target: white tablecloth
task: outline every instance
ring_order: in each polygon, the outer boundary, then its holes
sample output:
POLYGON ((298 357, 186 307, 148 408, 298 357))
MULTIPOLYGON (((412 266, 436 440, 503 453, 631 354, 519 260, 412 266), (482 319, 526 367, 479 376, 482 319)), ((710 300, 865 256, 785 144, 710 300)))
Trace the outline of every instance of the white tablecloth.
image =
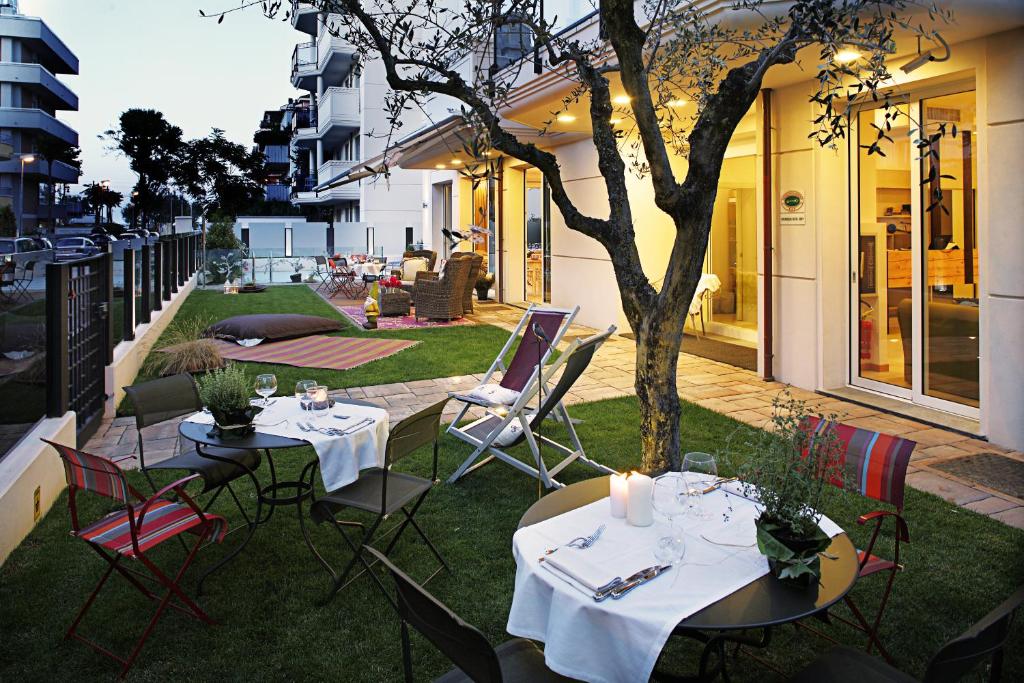
MULTIPOLYGON (((294 396, 272 398, 273 403, 256 417, 254 424, 259 432, 306 441, 315 449, 320 462, 320 471, 326 491, 333 491, 355 481, 363 469, 383 466, 389 427, 388 412, 380 408, 337 403, 329 411, 329 417, 318 420, 308 411, 303 410, 294 396), (297 422, 312 423, 317 426, 343 429, 355 425, 364 418, 374 419, 374 423, 345 436, 330 436, 317 432, 307 432, 299 429, 297 422), (334 415, 348 416, 342 420, 334 415)), ((213 417, 208 413, 199 412, 185 419, 202 424, 213 424, 213 417)))
MULTIPOLYGON (((588 536, 603 523, 607 526, 601 538, 587 551, 561 547, 554 556, 570 563, 574 552, 591 564, 607 568, 605 581, 626 577, 639 569, 661 564, 654 556, 656 541, 667 534, 667 521, 655 512, 655 525, 643 528, 629 526, 624 519, 611 518, 608 498, 517 531, 512 541, 517 568, 514 594, 507 629, 510 634, 544 642, 545 660, 551 669, 572 678, 603 683, 647 680, 673 628, 682 620, 743 587, 769 572, 768 562, 756 548, 754 520, 759 513, 756 503, 719 491, 705 495, 704 505, 711 519, 684 518, 686 553, 682 562, 648 584, 642 585, 618 600, 593 601, 592 592, 560 572, 545 568, 540 560, 546 550, 578 536, 588 536), (746 547, 725 546, 722 542, 746 547)), ((825 517, 820 527, 832 537, 843 530, 825 517)))
POLYGON ((380 264, 375 262, 373 263, 350 263, 352 271, 356 273, 357 276, 370 275, 376 276, 380 274, 383 266, 380 264))

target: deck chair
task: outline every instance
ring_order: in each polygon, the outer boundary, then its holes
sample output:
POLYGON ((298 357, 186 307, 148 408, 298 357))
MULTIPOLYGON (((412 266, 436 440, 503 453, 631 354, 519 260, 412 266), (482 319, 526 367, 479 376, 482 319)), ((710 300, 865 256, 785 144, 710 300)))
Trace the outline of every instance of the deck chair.
MULTIPOLYGON (((493 406, 482 406, 490 409, 485 416, 463 427, 455 420, 449 427, 448 432, 475 447, 473 452, 447 481, 452 482, 496 459, 500 460, 538 479, 548 488, 560 488, 564 486, 554 478, 571 463, 579 462, 606 474, 613 474, 618 472, 587 457, 563 401, 564 397, 588 366, 597 350, 617 328, 611 326, 608 330, 584 340, 574 340, 537 382, 536 370, 528 383, 512 406, 495 410, 493 406), (566 428, 570 442, 569 447, 537 433, 544 419, 551 415, 566 428), (527 464, 504 451, 526 440, 535 463, 527 464), (558 464, 548 469, 541 456, 540 443, 564 456, 558 464), (538 391, 542 392, 539 411, 531 406, 538 391), (550 390, 544 390, 561 368, 562 374, 550 390)), ((470 404, 472 397, 452 396, 470 404)))

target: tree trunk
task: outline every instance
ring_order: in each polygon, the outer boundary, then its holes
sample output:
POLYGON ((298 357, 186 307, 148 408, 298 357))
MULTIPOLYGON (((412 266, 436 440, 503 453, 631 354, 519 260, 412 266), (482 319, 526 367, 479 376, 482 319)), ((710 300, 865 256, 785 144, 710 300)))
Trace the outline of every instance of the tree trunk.
POLYGON ((642 467, 646 472, 668 468, 677 472, 681 466, 680 443, 680 424, 681 408, 676 383, 678 358, 681 346, 683 319, 651 311, 632 327, 637 330, 636 369, 635 387, 640 409, 642 467))

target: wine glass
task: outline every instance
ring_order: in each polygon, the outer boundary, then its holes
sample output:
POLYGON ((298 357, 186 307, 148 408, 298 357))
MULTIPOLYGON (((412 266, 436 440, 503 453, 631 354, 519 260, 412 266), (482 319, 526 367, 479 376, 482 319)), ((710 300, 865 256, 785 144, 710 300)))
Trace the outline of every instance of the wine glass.
POLYGON ((303 409, 309 410, 309 406, 312 399, 308 395, 309 390, 318 384, 313 380, 300 380, 296 383, 295 390, 295 395, 303 409))
POLYGON ((686 487, 686 494, 691 514, 703 520, 710 519, 710 514, 703 509, 702 499, 704 489, 712 484, 717 478, 717 466, 714 457, 708 453, 698 452, 686 453, 683 460, 683 474, 686 487))
POLYGON ((277 392, 277 379, 275 375, 271 374, 261 374, 256 377, 255 388, 256 393, 263 398, 262 406, 266 407, 270 405, 268 398, 277 392))
POLYGON ((680 477, 670 474, 655 480, 652 492, 652 504, 655 509, 669 520, 670 534, 662 537, 656 542, 655 557, 662 563, 673 564, 680 561, 685 551, 685 546, 682 529, 677 526, 678 520, 686 511, 682 496, 681 481, 680 477))

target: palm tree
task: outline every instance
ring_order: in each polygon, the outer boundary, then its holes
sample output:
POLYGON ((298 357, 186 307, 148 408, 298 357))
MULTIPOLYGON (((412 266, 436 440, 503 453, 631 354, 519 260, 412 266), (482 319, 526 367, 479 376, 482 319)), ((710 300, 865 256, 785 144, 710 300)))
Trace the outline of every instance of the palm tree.
POLYGON ((81 168, 80 149, 54 137, 43 135, 36 140, 36 153, 41 159, 46 161, 46 167, 45 175, 47 179, 48 209, 47 223, 50 228, 54 228, 53 208, 56 202, 56 189, 53 180, 53 162, 61 162, 76 168, 81 168))

